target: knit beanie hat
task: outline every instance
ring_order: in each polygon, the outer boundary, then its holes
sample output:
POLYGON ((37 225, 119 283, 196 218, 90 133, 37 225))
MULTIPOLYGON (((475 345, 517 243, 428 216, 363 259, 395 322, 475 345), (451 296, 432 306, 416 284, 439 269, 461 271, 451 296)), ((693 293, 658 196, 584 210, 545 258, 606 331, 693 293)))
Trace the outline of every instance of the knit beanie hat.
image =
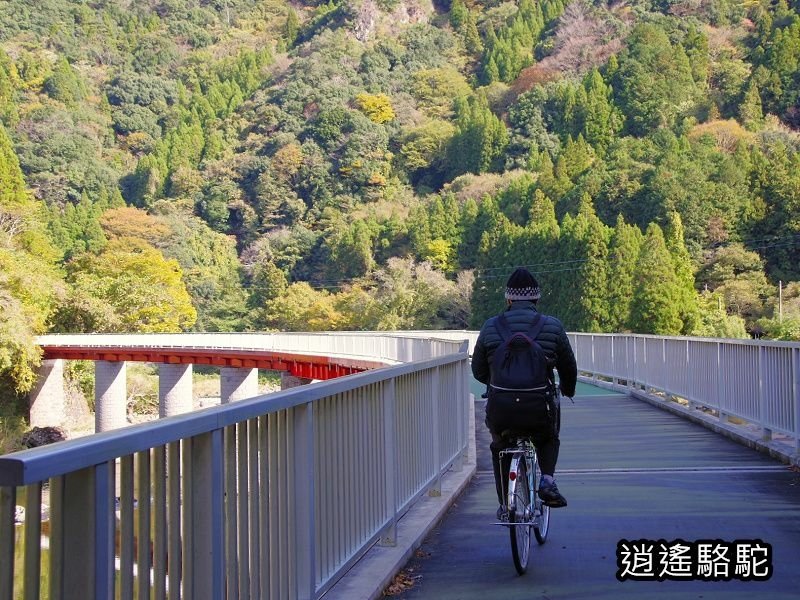
POLYGON ((512 274, 508 280, 505 295, 506 300, 527 300, 531 301, 540 299, 541 295, 539 284, 530 272, 524 268, 517 268, 512 274))

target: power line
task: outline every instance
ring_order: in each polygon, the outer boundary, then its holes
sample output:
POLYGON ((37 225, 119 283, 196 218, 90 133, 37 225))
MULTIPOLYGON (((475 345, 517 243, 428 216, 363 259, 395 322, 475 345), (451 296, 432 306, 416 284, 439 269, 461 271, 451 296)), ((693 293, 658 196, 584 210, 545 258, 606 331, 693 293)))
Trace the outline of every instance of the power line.
MULTIPOLYGON (((520 267, 526 268, 532 271, 534 275, 571 272, 579 271, 583 265, 593 259, 587 258, 579 259, 546 261, 517 265, 507 265, 492 267, 477 268, 473 269, 475 275, 485 280, 506 278, 509 269, 520 267), (567 267, 547 269, 541 267, 567 267), (501 270, 500 274, 494 273, 501 270)), ((790 234, 783 236, 774 236, 741 240, 733 240, 716 243, 708 248, 715 249, 728 247, 734 244, 741 244, 745 249, 758 250, 792 247, 800 245, 800 234, 790 234)), ((363 282, 370 275, 365 275, 360 277, 312 280, 307 282, 312 289, 323 290, 344 289, 354 284, 363 282)), ((242 284, 243 289, 256 290, 260 289, 267 290, 271 288, 265 286, 252 284, 242 284)), ((375 280, 367 281, 373 285, 381 283, 375 280)))

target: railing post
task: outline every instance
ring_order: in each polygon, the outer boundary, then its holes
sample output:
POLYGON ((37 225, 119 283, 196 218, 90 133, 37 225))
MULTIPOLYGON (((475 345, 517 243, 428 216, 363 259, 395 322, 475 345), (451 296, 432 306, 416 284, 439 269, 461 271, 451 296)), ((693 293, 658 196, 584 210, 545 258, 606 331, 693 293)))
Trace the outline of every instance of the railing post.
POLYGON ((717 409, 720 421, 723 421, 723 413, 721 407, 721 353, 721 342, 717 341, 715 345, 716 349, 716 367, 714 370, 716 382, 714 388, 714 398, 715 408, 717 409))
POLYGON ((105 462, 96 466, 94 470, 94 506, 95 510, 94 527, 94 537, 95 553, 94 558, 95 598, 114 598, 115 577, 114 556, 114 521, 115 517, 112 503, 115 496, 115 481, 113 463, 105 462))
MULTIPOLYGON (((468 459, 468 451, 469 405, 470 401, 468 366, 468 360, 466 358, 458 363, 457 374, 457 421, 459 424, 457 438, 459 446, 461 450, 458 454, 453 466, 454 471, 459 472, 463 469, 464 464, 468 459)), ((468 342, 465 342, 460 349, 461 352, 468 352, 468 342)))
POLYGON ((15 532, 14 517, 16 501, 16 487, 0 486, 0 560, 0 594, 1 598, 13 598, 15 532))
POLYGON ((294 546, 296 554, 295 558, 296 586, 298 600, 311 600, 316 596, 315 532, 314 437, 313 408, 311 403, 305 403, 293 408, 293 436, 294 466, 295 470, 293 508, 295 515, 296 537, 294 546))
POLYGON ((760 344, 758 348, 758 387, 759 423, 761 429, 763 441, 768 441, 772 439, 772 431, 767 425, 767 406, 765 390, 765 379, 764 375, 765 363, 765 350, 764 346, 760 344))
POLYGON ((185 573, 190 579, 190 593, 186 596, 200 600, 215 600, 224 597, 224 531, 223 508, 223 453, 222 430, 218 428, 212 432, 195 436, 190 441, 191 465, 190 486, 190 514, 186 515, 191 532, 192 544, 187 551, 191 554, 185 573))
POLYGON ((435 367, 431 376, 432 380, 431 382, 432 396, 430 404, 431 410, 431 427, 433 435, 433 448, 432 457, 434 469, 434 480, 432 485, 428 492, 429 496, 436 497, 441 496, 441 480, 442 476, 441 461, 441 444, 439 426, 439 412, 441 399, 440 380, 440 374, 439 367, 435 367))
POLYGON ((95 546, 95 484, 96 474, 94 469, 86 468, 64 475, 64 483, 62 525, 64 533, 63 544, 63 551, 60 558, 63 565, 63 598, 79 600, 86 597, 86 591, 95 588, 95 554, 98 549, 95 546))
MULTIPOLYGON (((25 541, 26 549, 25 556, 24 575, 26 599, 31 598, 39 598, 41 594, 41 518, 36 518, 26 519, 25 526, 25 541), (34 549, 38 551, 30 551, 34 549)), ((26 515, 41 515, 42 510, 42 481, 27 486, 27 490, 25 506, 26 515)), ((0 539, 3 539, 2 533, 0 539)))
POLYGON ((380 544, 386 546, 395 546, 397 539, 397 487, 396 483, 397 471, 397 455, 395 422, 396 408, 395 391, 396 393, 395 379, 393 378, 384 383, 383 390, 383 430, 385 459, 384 482, 386 497, 386 514, 389 520, 389 525, 382 534, 380 544))
POLYGON ((613 334, 609 336, 611 339, 611 382, 615 388, 619 385, 619 372, 617 369, 617 360, 614 351, 616 344, 617 338, 613 334))
POLYGON ((794 428, 794 446, 796 451, 800 452, 800 349, 794 348, 792 351, 792 397, 794 428))
MULTIPOLYGON (((697 405, 693 398, 688 396, 695 394, 695 388, 689 384, 687 392, 688 409, 690 410, 696 409, 697 405)), ((686 374, 690 373, 691 366, 690 357, 691 353, 690 340, 687 339, 686 342, 686 374)))

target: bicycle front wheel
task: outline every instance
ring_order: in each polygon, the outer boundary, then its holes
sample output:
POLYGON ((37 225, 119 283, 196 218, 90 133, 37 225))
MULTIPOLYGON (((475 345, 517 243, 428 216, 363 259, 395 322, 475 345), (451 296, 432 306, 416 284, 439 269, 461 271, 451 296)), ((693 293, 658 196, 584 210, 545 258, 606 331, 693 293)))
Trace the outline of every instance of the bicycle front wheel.
POLYGON ((530 556, 532 516, 533 512, 529 474, 527 466, 527 461, 523 456, 518 456, 513 459, 509 473, 509 519, 512 556, 516 570, 521 575, 526 572, 530 556))

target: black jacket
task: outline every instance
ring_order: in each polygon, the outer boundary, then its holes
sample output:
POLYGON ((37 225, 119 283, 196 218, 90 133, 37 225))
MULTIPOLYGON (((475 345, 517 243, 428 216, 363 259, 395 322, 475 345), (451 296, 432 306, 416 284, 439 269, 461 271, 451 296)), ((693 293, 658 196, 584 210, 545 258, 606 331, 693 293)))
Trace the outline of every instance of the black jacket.
MULTIPOLYGON (((563 325, 557 318, 543 314, 544 324, 536 339, 548 358, 548 365, 558 371, 561 391, 565 395, 570 397, 574 396, 577 377, 577 367, 574 355, 563 325)), ((495 325, 496 317, 491 317, 482 327, 473 351, 471 367, 475 379, 485 384, 489 383, 491 375, 490 368, 494 352, 503 341, 495 325)), ((537 311, 534 303, 526 301, 515 301, 506 309, 505 314, 512 332, 521 332, 527 330, 537 311)))

